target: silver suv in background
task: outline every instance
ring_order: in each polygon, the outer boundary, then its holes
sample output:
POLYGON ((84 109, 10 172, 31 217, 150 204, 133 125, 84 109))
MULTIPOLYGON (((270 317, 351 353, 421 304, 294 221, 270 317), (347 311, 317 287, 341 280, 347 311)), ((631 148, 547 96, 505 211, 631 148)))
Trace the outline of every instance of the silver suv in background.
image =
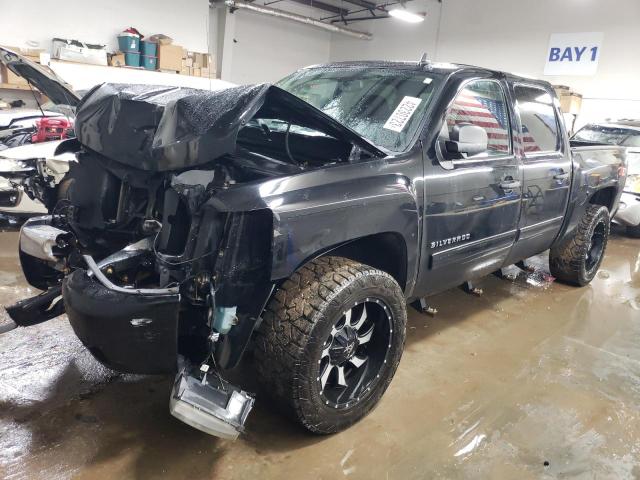
POLYGON ((629 235, 640 239, 640 120, 620 120, 615 122, 589 124, 583 127, 573 136, 572 141, 587 144, 609 144, 627 147, 628 175, 624 189, 614 221, 619 224, 625 226, 629 235))

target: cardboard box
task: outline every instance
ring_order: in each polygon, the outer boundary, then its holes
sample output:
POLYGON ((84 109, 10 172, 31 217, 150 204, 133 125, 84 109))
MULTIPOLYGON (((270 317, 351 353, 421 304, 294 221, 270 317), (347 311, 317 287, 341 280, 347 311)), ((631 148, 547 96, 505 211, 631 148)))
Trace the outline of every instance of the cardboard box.
POLYGON ((198 52, 194 52, 193 54, 193 58, 194 64, 196 64, 200 66, 200 68, 203 64, 203 60, 204 54, 198 52))
POLYGON ((167 45, 173 43, 173 39, 170 37, 166 35, 162 34, 154 34, 149 37, 145 37, 145 40, 149 40, 149 41, 157 43, 161 45, 167 45))
POLYGON ((189 57, 183 60, 183 62, 184 66, 189 67, 193 67, 193 58, 189 57))
POLYGON ((201 77, 201 69, 199 68, 194 68, 196 67, 192 68, 192 76, 201 77))
POLYGON ((582 101, 582 95, 572 93, 559 96, 561 112, 565 113, 569 113, 574 115, 578 115, 580 113, 582 101))
POLYGON ((158 70, 169 70, 179 72, 182 70, 182 58, 183 48, 180 46, 172 44, 165 45, 158 45, 158 70))
POLYGON ((582 101, 582 95, 572 91, 570 87, 565 85, 552 85, 560 103, 560 108, 563 113, 568 113, 573 115, 577 115, 580 113, 582 101))
POLYGON ((118 52, 110 56, 110 65, 118 67, 125 66, 125 54, 121 52, 118 52))
POLYGON ((191 70, 190 67, 183 67, 181 71, 180 70, 180 74, 185 75, 189 75, 191 74, 191 70))
POLYGON ((3 65, 0 65, 0 83, 4 83, 6 84, 26 86, 28 83, 25 79, 17 75, 3 65))
POLYGON ((204 77, 209 78, 210 76, 210 69, 208 68, 201 68, 201 76, 204 77))

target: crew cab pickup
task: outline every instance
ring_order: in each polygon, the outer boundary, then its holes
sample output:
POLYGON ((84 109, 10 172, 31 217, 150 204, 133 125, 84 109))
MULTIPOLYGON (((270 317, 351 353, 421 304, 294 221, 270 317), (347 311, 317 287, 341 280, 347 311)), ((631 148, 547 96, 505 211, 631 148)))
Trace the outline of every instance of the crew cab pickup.
POLYGON ((76 139, 63 143, 60 150, 75 151, 78 160, 70 165, 67 193, 50 215, 29 220, 21 230, 20 257, 27 281, 45 293, 7 308, 16 325, 29 326, 65 312, 76 334, 99 361, 119 371, 141 373, 177 373, 169 403, 172 414, 194 427, 225 438, 235 438, 242 429, 255 398, 224 378, 248 349, 265 391, 307 429, 318 434, 340 431, 362 418, 377 404, 394 375, 404 347, 408 305, 548 250, 552 275, 577 287, 591 282, 601 264, 608 239, 611 213, 615 211, 625 180, 624 149, 616 146, 571 148, 554 93, 549 83, 476 67, 424 62, 359 62, 304 68, 274 85, 240 86, 212 92, 176 88, 104 84, 85 94, 76 111, 76 139))

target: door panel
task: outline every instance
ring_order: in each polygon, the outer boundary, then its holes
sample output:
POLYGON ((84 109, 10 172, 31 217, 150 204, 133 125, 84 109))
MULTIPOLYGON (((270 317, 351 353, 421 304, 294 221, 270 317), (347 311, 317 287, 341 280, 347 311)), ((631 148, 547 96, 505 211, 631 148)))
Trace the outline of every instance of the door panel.
POLYGON ((521 198, 519 165, 512 152, 510 125, 511 112, 505 97, 503 84, 495 80, 472 80, 462 88, 448 109, 439 140, 441 146, 449 131, 457 125, 470 124, 485 128, 488 140, 487 151, 481 154, 452 160, 453 169, 446 169, 435 159, 425 158, 425 192, 424 231, 422 243, 421 273, 416 294, 432 294, 460 284, 466 280, 483 276, 501 267, 516 238, 521 198))
POLYGON ((516 261, 541 252, 549 248, 561 228, 569 197, 571 174, 571 158, 564 150, 562 130, 558 114, 550 94, 539 86, 517 85, 513 89, 520 126, 518 148, 522 156, 523 182, 522 215, 519 223, 520 235, 517 243, 510 257, 510 261, 516 261))
POLYGON ((458 168, 445 173, 435 165, 425 179, 426 190, 425 215, 425 232, 423 246, 423 267, 428 268, 428 274, 424 276, 423 290, 433 293, 458 285, 468 279, 477 278, 493 272, 501 267, 515 239, 521 199, 521 187, 505 190, 499 186, 507 178, 517 178, 519 168, 512 157, 476 165, 458 168))

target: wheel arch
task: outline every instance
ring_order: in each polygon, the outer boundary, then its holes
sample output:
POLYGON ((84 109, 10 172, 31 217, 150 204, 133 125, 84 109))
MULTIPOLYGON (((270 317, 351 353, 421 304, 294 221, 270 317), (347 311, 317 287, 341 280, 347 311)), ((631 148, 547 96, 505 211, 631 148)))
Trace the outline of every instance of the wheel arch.
POLYGON ((406 292, 408 267, 407 258, 407 247, 404 237, 396 232, 382 232, 355 239, 333 247, 315 258, 329 256, 341 256, 365 264, 385 272, 392 276, 400 286, 402 290, 406 292))
POLYGON ((329 246, 310 255, 297 265, 294 271, 315 260, 322 257, 333 256, 346 258, 376 268, 389 274, 396 280, 405 294, 409 278, 408 252, 406 241, 402 234, 392 231, 387 231, 363 236, 329 246))
POLYGON ((609 210, 610 214, 613 214, 613 209, 615 202, 617 194, 617 189, 613 186, 609 186, 598 190, 592 193, 588 200, 588 203, 594 205, 598 205, 606 207, 609 210))

